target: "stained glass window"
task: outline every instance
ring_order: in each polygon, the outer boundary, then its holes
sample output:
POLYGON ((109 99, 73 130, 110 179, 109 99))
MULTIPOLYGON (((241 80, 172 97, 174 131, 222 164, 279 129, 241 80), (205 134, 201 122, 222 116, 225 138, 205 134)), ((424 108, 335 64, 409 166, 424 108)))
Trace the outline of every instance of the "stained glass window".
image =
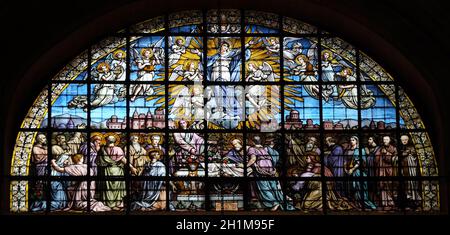
POLYGON ((131 26, 98 42, 72 60, 53 77, 38 96, 22 122, 12 158, 10 177, 10 211, 23 213, 82 212, 121 214, 188 211, 283 211, 287 213, 375 213, 432 212, 440 209, 438 174, 433 148, 422 120, 408 96, 391 75, 362 51, 336 36, 301 21, 264 12, 228 9, 201 11, 186 11, 157 17, 131 26))

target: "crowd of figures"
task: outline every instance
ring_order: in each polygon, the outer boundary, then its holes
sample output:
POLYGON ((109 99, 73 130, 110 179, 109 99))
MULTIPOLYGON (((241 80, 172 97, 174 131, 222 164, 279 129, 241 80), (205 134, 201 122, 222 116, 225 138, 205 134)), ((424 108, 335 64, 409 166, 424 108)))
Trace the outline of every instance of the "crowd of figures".
MULTIPOLYGON (((56 134, 51 141, 51 152, 48 147, 46 134, 37 134, 35 143, 32 150, 31 166, 32 174, 39 176, 54 176, 50 181, 43 177, 34 179, 30 193, 31 200, 30 211, 57 210, 85 210, 89 207, 93 211, 123 210, 127 200, 132 210, 165 210, 168 204, 170 210, 177 210, 175 195, 181 192, 195 195, 204 193, 202 182, 185 181, 184 183, 173 181, 166 185, 165 176, 181 176, 182 169, 186 169, 187 174, 182 176, 200 176, 199 172, 204 166, 206 153, 209 165, 220 162, 219 166, 228 167, 218 176, 229 177, 243 177, 246 168, 247 176, 251 178, 250 189, 250 208, 257 210, 300 210, 309 211, 320 210, 324 207, 323 200, 327 203, 326 207, 333 210, 398 210, 403 207, 412 210, 420 210, 422 201, 420 182, 413 177, 420 176, 420 168, 417 154, 407 135, 401 135, 399 146, 395 146, 391 137, 387 135, 379 138, 369 137, 366 144, 360 144, 358 136, 339 137, 325 137, 326 148, 319 148, 319 141, 314 135, 287 134, 283 151, 278 134, 250 134, 245 147, 242 136, 232 134, 216 146, 211 144, 205 152, 205 139, 201 133, 182 132, 170 134, 169 145, 163 147, 163 134, 148 134, 146 138, 132 133, 128 142, 117 133, 93 133, 88 140, 81 132, 56 134), (129 191, 124 178, 128 169, 130 176, 135 176, 140 178, 129 182, 129 191), (75 176, 89 176, 94 176, 89 180, 78 180, 75 176), (285 173, 289 180, 283 181, 278 177, 285 173), (396 175, 407 177, 402 181, 395 180, 396 175), (166 195, 169 195, 171 202, 166 204, 166 195), (284 151, 286 158, 279 154, 284 151), (328 177, 322 182, 321 176, 328 177), (377 140, 382 141, 379 146, 377 140)), ((190 129, 189 123, 183 120, 178 123, 181 129, 190 129)))
MULTIPOLYGON (((340 139, 330 136, 325 138, 326 150, 323 154, 323 166, 320 158, 321 150, 318 146, 318 140, 312 136, 305 140, 291 136, 287 136, 288 176, 315 177, 330 177, 326 182, 326 194, 328 206, 331 210, 345 210, 349 209, 366 210, 381 210, 385 211, 398 210, 403 207, 409 210, 421 210, 422 200, 420 182, 413 177, 420 176, 420 167, 417 154, 414 147, 411 143, 408 135, 402 135, 400 146, 395 146, 391 137, 386 135, 380 138, 381 144, 377 144, 377 138, 372 136, 367 138, 367 142, 364 147, 357 136, 344 137, 340 139), (405 176, 402 186, 397 176, 405 176)), ((297 201, 296 207, 305 210, 322 209, 322 182, 310 180, 292 182, 291 193, 297 201)))

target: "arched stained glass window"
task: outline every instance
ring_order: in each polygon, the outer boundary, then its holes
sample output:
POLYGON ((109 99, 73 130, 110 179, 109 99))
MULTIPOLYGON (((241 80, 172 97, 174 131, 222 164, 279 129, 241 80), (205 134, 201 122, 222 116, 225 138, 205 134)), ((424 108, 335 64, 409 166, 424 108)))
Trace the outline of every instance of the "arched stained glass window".
POLYGON ((334 35, 298 20, 263 12, 222 9, 218 10, 180 12, 158 17, 130 26, 96 43, 71 61, 52 78, 36 99, 21 125, 11 162, 10 207, 11 212, 77 212, 138 213, 142 211, 265 211, 283 210, 289 213, 349 213, 363 210, 371 213, 439 210, 439 183, 434 177, 438 175, 434 152, 423 122, 407 95, 391 75, 362 51, 334 35))

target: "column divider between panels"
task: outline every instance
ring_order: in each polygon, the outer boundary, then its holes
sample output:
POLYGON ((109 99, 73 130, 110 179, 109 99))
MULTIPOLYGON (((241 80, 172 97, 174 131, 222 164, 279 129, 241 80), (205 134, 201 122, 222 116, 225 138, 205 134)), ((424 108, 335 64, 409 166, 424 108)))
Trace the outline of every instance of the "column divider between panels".
POLYGON ((168 12, 164 16, 164 75, 164 90, 165 88, 164 96, 164 103, 165 107, 164 112, 165 119, 164 138, 165 154, 164 152, 165 162, 164 160, 166 171, 166 178, 165 182, 166 188, 166 206, 165 210, 170 212, 170 204, 171 198, 170 198, 173 194, 170 193, 170 183, 169 174, 172 169, 170 169, 169 148, 169 131, 168 133, 169 125, 169 106, 168 108, 169 102, 168 103, 169 95, 169 69, 168 50, 169 44, 168 46, 169 39, 168 41, 169 33, 169 25, 168 12))
POLYGON ((130 131, 130 98, 129 100, 130 94, 130 65, 131 67, 130 58, 130 42, 129 29, 127 26, 126 33, 126 78, 125 76, 126 81, 125 85, 126 91, 126 115, 124 119, 126 122, 126 142, 125 140, 126 146, 126 160, 127 164, 125 166, 125 170, 126 200, 126 206, 125 210, 127 215, 129 215, 131 211, 131 196, 132 198, 131 191, 132 193, 131 187, 133 184, 131 180, 133 178, 130 173, 131 168, 130 165, 130 140, 131 136, 130 131))
POLYGON ((87 60, 88 65, 87 66, 88 69, 87 74, 88 74, 86 83, 87 89, 87 122, 86 126, 87 130, 86 142, 87 158, 85 159, 87 166, 87 178, 88 176, 87 185, 87 212, 90 213, 91 211, 91 197, 94 197, 94 195, 91 195, 91 183, 93 179, 91 170, 92 166, 91 161, 91 134, 91 82, 92 78, 91 69, 92 58, 91 60, 92 52, 91 53, 92 48, 91 45, 88 49, 87 60))
POLYGON ((243 151, 244 169, 243 174, 244 181, 243 188, 242 193, 243 191, 243 206, 244 211, 249 210, 249 203, 251 192, 250 193, 251 187, 248 186, 252 183, 249 180, 248 175, 247 162, 248 164, 247 153, 247 137, 248 139, 247 130, 247 117, 246 102, 245 97, 247 90, 246 83, 247 85, 246 76, 246 70, 245 63, 246 65, 245 56, 245 37, 246 39, 245 24, 244 11, 245 10, 241 9, 241 23, 240 21, 241 35, 240 39, 241 45, 241 81, 244 86, 243 87, 244 95, 241 101, 243 106, 242 109, 242 115, 244 118, 243 127, 242 125, 243 133, 242 137, 243 139, 243 151))
POLYGON ((322 91, 323 87, 322 68, 322 35, 320 30, 318 29, 317 41, 318 59, 318 74, 319 96, 319 129, 320 149, 321 173, 322 197, 322 213, 326 215, 328 212, 326 193, 327 188, 326 183, 324 164, 324 139, 323 116, 323 95, 322 91))
MULTIPOLYGON (((204 163, 205 161, 204 189, 205 211, 210 211, 210 189, 208 167, 209 160, 208 157, 208 123, 205 116, 205 120, 203 128, 203 132, 204 134, 203 138, 205 139, 204 144, 204 163)), ((202 63, 203 69, 203 77, 202 81, 203 91, 207 88, 205 84, 207 79, 207 52, 208 48, 207 41, 207 19, 206 14, 207 16, 207 11, 203 9, 202 14, 203 23, 202 21, 203 30, 201 33, 203 41, 202 59, 203 59, 202 63)), ((207 100, 206 96, 204 96, 204 101, 203 103, 205 108, 207 100)), ((207 112, 204 112, 206 116, 207 112)), ((199 145, 195 147, 200 147, 199 145)))
POLYGON ((282 163, 281 164, 281 174, 282 183, 283 201, 283 209, 287 210, 287 205, 289 204, 287 200, 288 185, 287 178, 287 159, 286 152, 287 154, 286 145, 285 120, 285 104, 284 89, 286 84, 284 78, 284 59, 283 55, 284 49, 284 37, 282 36, 283 28, 283 16, 278 14, 279 28, 278 26, 279 34, 278 41, 280 46, 279 51, 280 74, 279 81, 279 94, 281 107, 280 108, 280 117, 281 115, 280 124, 281 126, 277 127, 281 130, 281 152, 280 154, 282 163))

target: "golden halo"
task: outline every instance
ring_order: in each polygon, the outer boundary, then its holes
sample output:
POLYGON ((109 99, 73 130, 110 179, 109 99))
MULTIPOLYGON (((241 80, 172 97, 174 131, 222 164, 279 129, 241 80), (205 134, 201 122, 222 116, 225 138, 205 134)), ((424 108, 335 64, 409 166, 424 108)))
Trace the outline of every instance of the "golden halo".
POLYGON ((321 54, 322 59, 325 53, 328 53, 329 55, 329 56, 327 60, 330 61, 333 59, 333 55, 332 51, 326 49, 322 51, 321 54))
POLYGON ((105 133, 103 136, 103 138, 105 142, 106 145, 106 140, 108 136, 114 136, 116 140, 114 144, 115 146, 119 146, 118 145, 120 142, 120 137, 118 133, 112 132, 108 132, 110 133, 105 133))
POLYGON ((113 58, 118 59, 120 59, 116 56, 120 53, 124 54, 123 55, 123 58, 121 59, 125 58, 126 54, 126 52, 124 50, 120 49, 116 50, 113 54, 113 58))
POLYGON ((178 40, 181 40, 183 45, 185 44, 186 40, 185 41, 184 37, 176 37, 175 42, 173 43, 177 44, 178 40))
POLYGON ((145 52, 148 51, 149 51, 149 58, 151 58, 154 54, 152 49, 150 48, 142 48, 141 51, 141 56, 144 56, 145 52))
POLYGON ((228 44, 229 47, 227 48, 230 50, 232 49, 234 45, 233 46, 233 42, 229 39, 227 39, 219 38, 218 43, 219 49, 222 45, 223 44, 228 44))
POLYGON ((101 141, 101 144, 104 144, 105 142, 104 138, 103 137, 103 133, 99 132, 92 132, 90 135, 90 140, 92 140, 92 138, 96 136, 100 137, 101 141))
POLYGON ((226 138, 227 143, 226 141, 226 143, 227 145, 231 145, 233 140, 235 139, 239 139, 242 146, 243 144, 243 137, 239 135, 232 135, 234 134, 230 135, 226 138))
POLYGON ((147 139, 147 141, 151 146, 152 142, 152 136, 159 136, 160 138, 159 142, 158 143, 158 144, 162 144, 163 140, 163 138, 162 134, 150 134, 147 139))
POLYGON ((192 63, 194 63, 194 66, 196 70, 198 67, 198 63, 199 65, 198 61, 194 60, 186 60, 183 66, 183 69, 187 71, 188 71, 191 64, 192 63))

